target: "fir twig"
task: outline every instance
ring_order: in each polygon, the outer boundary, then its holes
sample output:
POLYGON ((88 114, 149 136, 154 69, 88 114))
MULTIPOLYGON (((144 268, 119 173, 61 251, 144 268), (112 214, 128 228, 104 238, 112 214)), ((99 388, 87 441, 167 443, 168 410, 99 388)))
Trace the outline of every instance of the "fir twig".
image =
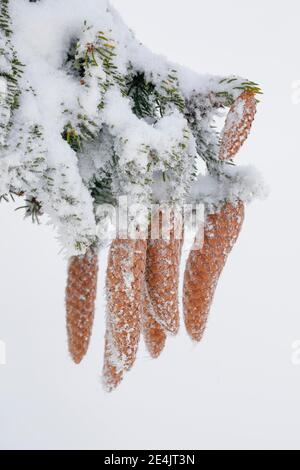
POLYGON ((40 223, 39 219, 43 214, 42 208, 42 204, 34 197, 30 197, 32 198, 25 199, 26 204, 23 206, 16 208, 15 211, 21 210, 24 209, 25 211, 25 217, 30 217, 32 218, 32 222, 35 223, 39 224, 40 223))

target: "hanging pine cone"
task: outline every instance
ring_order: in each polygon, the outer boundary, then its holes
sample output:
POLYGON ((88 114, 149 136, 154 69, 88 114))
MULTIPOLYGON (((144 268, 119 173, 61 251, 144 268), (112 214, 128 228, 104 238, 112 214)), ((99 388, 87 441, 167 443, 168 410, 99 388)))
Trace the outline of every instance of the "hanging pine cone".
MULTIPOLYGON (((159 239, 148 239, 146 270, 146 282, 149 295, 153 308, 154 316, 155 320, 168 332, 175 335, 178 333, 180 320, 178 297, 179 278, 182 243, 182 239, 176 239, 175 232, 175 225, 174 213, 172 213, 170 223, 171 223, 169 240, 163 239, 162 235, 159 239)), ((162 227, 162 219, 163 215, 161 211, 156 217, 160 218, 159 222, 160 232, 162 227)))
POLYGON ((244 204, 241 202, 235 206, 228 203, 223 206, 220 212, 207 216, 204 235, 204 244, 202 250, 192 250, 188 259, 185 272, 183 300, 184 298, 184 312, 186 329, 194 341, 201 341, 218 281, 227 259, 239 235, 244 219, 244 204))
POLYGON ((143 298, 143 290, 146 256, 146 249, 147 245, 145 240, 128 240, 116 239, 111 245, 109 257, 106 282, 107 298, 107 327, 105 356, 106 358, 104 370, 104 382, 107 383, 111 382, 111 365, 116 367, 117 374, 120 371, 129 371, 135 362, 141 331, 142 302, 143 298), (110 364, 108 368, 106 364, 110 364))
POLYGON ((232 106, 228 114, 224 128, 220 150, 219 158, 224 161, 229 160, 235 156, 249 136, 256 113, 257 109, 257 101, 254 93, 249 91, 244 91, 237 99, 232 106))
POLYGON ((84 256, 75 256, 70 259, 68 270, 68 276, 66 292, 67 327, 69 347, 70 354, 75 363, 79 364, 87 352, 92 332, 94 317, 97 288, 98 266, 98 256, 94 250, 90 249, 84 256))

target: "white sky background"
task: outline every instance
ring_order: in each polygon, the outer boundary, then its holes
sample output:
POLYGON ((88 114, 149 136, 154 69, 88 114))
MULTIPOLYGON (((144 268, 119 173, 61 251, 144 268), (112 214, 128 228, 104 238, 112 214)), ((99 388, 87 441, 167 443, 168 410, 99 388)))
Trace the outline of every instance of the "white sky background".
POLYGON ((100 265, 102 281, 99 287, 97 315, 91 349, 85 362, 79 367, 73 366, 67 354, 64 303, 66 268, 51 228, 31 226, 30 221, 23 222, 21 212, 14 212, 15 205, 1 204, 0 257, 0 339, 6 342, 7 366, 0 366, 0 449, 261 449, 300 449, 299 426, 300 367, 292 364, 292 345, 300 336, 299 273, 300 257, 299 250, 300 228, 299 220, 300 124, 300 106, 292 103, 292 82, 300 79, 299 42, 300 3, 296 0, 266 2, 252 0, 251 4, 234 0, 205 2, 201 0, 112 0, 141 40, 152 49, 201 72, 242 75, 260 83, 265 92, 251 137, 237 158, 239 163, 253 163, 262 170, 272 190, 269 200, 249 206, 243 233, 230 259, 218 288, 204 342, 198 346, 193 345, 182 328, 179 338, 170 340, 160 360, 152 361, 142 347, 136 366, 116 393, 107 396, 102 390, 99 378, 102 366, 104 326, 104 256, 100 265))

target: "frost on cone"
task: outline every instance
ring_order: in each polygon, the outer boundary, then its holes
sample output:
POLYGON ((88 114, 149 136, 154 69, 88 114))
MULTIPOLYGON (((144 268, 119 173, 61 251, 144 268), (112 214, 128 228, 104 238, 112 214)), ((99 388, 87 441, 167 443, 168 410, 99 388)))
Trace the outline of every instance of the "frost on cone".
POLYGON ((98 255, 91 249, 83 256, 76 256, 71 258, 68 270, 68 278, 66 292, 67 326, 69 349, 70 353, 75 363, 79 364, 87 352, 93 327, 97 287, 98 265, 98 255))
POLYGON ((160 325, 154 318, 154 313, 153 308, 148 292, 146 284, 144 286, 144 297, 142 317, 143 331, 144 338, 146 346, 151 356, 151 357, 155 359, 159 357, 165 346, 166 340, 166 334, 164 330, 160 325))
POLYGON ((225 124, 222 137, 221 149, 219 159, 224 161, 229 160, 235 156, 249 136, 256 112, 256 104, 257 104, 255 96, 252 92, 245 91, 237 99, 229 111, 225 124))
POLYGON ((227 258, 237 240, 242 227, 244 216, 244 204, 240 201, 236 206, 229 203, 225 203, 220 212, 208 216, 205 224, 204 243, 202 250, 197 250, 191 251, 187 263, 184 282, 184 312, 186 328, 192 339, 199 342, 202 338, 206 325, 207 319, 219 278, 225 265, 227 258))
MULTIPOLYGON (((155 239, 150 238, 148 242, 147 252, 146 273, 146 282, 149 295, 153 308, 155 320, 168 332, 172 334, 178 334, 180 320, 178 295, 181 253, 182 249, 182 239, 176 239, 175 217, 173 213, 171 215, 171 227, 169 240, 162 237, 155 239)), ((159 218, 159 228, 161 233, 162 224, 161 222, 163 214, 161 212, 155 216, 159 218)))
POLYGON ((107 332, 105 343, 104 363, 103 372, 103 380, 106 391, 110 392, 114 390, 119 386, 123 379, 124 375, 124 369, 122 365, 118 367, 118 366, 114 365, 113 360, 115 356, 115 351, 112 350, 111 345, 111 338, 109 338, 109 333, 107 332))
POLYGON ((144 278, 146 257, 146 250, 147 244, 145 240, 126 240, 116 239, 111 245, 109 257, 106 282, 107 296, 107 325, 104 368, 103 375, 105 388, 110 391, 114 389, 121 380, 124 372, 129 371, 135 362, 141 331, 141 322, 144 278))

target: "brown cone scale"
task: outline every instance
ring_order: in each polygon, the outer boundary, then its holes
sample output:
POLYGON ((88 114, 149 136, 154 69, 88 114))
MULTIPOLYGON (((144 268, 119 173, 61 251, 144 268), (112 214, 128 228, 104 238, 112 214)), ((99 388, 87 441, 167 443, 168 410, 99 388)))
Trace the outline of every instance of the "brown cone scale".
POLYGON ((112 244, 110 249, 106 281, 107 299, 107 327, 104 372, 103 373, 105 387, 111 390, 117 386, 119 380, 124 371, 129 371, 135 362, 141 331, 143 291, 147 244, 145 240, 126 240, 116 239, 112 244))
POLYGON ((166 340, 166 334, 164 330, 160 325, 154 318, 153 308, 148 292, 146 284, 145 283, 144 290, 144 297, 142 317, 143 331, 144 338, 147 349, 151 357, 154 359, 158 358, 162 352, 165 346, 166 340))
POLYGON ((174 335, 178 333, 180 320, 178 295, 181 253, 182 249, 182 240, 176 239, 174 227, 172 218, 171 222, 172 226, 170 232, 170 238, 167 240, 161 238, 148 240, 146 270, 146 282, 149 295, 153 308, 155 319, 166 331, 174 335))
POLYGON ((91 248, 86 255, 72 257, 69 262, 66 295, 67 327, 69 349, 71 356, 75 363, 79 364, 87 353, 93 326, 97 288, 98 266, 98 256, 91 248))
POLYGON ((208 216, 205 224, 204 243, 202 250, 197 250, 191 251, 187 263, 184 281, 184 312, 186 329, 193 340, 197 341, 201 341, 218 281, 224 267, 229 254, 238 238, 244 219, 244 204, 240 201, 236 206, 229 203, 225 203, 220 212, 208 216))

